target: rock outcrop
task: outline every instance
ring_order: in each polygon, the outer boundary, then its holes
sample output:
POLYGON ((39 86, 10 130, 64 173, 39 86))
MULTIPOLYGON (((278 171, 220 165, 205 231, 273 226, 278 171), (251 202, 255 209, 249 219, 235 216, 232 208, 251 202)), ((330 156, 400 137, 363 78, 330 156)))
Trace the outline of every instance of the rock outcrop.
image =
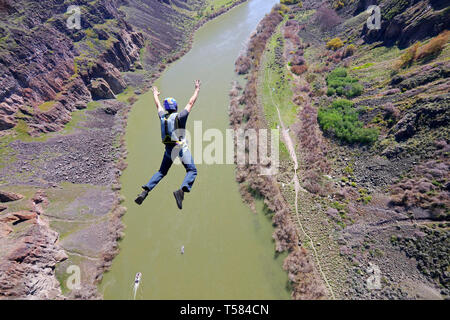
POLYGON ((53 299, 62 298, 59 283, 55 276, 55 267, 57 263, 67 259, 67 256, 58 243, 58 233, 50 229, 46 220, 40 216, 42 209, 39 203, 45 203, 46 199, 44 195, 38 193, 31 201, 33 210, 6 213, 0 216, 0 246, 2 250, 0 254, 0 298, 47 299, 53 299), (20 225, 20 231, 13 233, 13 227, 20 225))
POLYGON ((22 199, 24 197, 21 195, 16 193, 4 191, 0 191, 0 201, 1 203, 14 201, 22 199))
POLYGON ((88 88, 91 92, 93 100, 106 99, 111 99, 115 98, 115 96, 112 90, 109 85, 104 79, 100 78, 95 78, 97 79, 92 79, 90 84, 89 84, 88 88))
MULTIPOLYGON (((437 35, 444 30, 449 29, 450 25, 450 13, 447 7, 446 1, 437 0, 421 1, 404 1, 391 0, 381 2, 381 30, 368 30, 366 24, 363 29, 363 36, 366 41, 382 41, 386 44, 390 45, 396 43, 401 47, 406 47, 418 40, 422 40, 429 37, 437 35)), ((368 0, 363 0, 359 2, 367 5, 368 0)), ((359 4, 359 8, 364 7, 359 4)))

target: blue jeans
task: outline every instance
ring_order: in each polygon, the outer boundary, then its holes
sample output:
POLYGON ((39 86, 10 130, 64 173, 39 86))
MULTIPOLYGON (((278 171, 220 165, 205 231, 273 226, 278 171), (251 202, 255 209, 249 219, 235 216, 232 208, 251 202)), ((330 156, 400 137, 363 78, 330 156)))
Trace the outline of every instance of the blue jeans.
POLYGON ((181 185, 181 189, 186 192, 190 192, 191 189, 197 175, 197 170, 193 160, 193 158, 187 146, 182 147, 180 146, 174 146, 166 145, 166 147, 161 165, 159 171, 154 174, 150 180, 144 187, 148 188, 148 190, 152 190, 162 179, 168 172, 172 165, 173 161, 176 157, 180 157, 182 163, 186 170, 186 175, 181 185))

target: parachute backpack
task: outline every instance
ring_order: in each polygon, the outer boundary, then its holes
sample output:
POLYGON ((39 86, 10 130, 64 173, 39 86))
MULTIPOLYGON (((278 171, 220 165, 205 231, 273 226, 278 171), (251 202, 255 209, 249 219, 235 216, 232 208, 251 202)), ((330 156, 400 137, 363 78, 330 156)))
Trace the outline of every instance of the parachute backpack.
POLYGON ((161 119, 161 133, 162 143, 165 144, 176 144, 180 143, 180 139, 174 135, 176 131, 179 127, 178 113, 174 113, 168 114, 167 113, 159 119, 161 119))

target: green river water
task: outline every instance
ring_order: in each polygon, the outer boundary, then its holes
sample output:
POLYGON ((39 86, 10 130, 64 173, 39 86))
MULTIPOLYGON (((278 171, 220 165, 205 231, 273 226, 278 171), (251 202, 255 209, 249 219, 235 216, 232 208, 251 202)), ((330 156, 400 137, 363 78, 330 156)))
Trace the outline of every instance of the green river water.
MULTIPOLYGON (((100 289, 106 299, 131 299, 134 276, 138 272, 142 272, 142 280, 136 299, 289 299, 287 274, 282 270, 283 255, 275 257, 271 220, 261 212, 255 214, 242 202, 235 179, 234 165, 215 165, 197 164, 198 176, 191 194, 186 194, 182 212, 178 210, 172 192, 179 187, 185 173, 182 165, 173 165, 169 173, 151 193, 141 207, 132 202, 141 188, 159 167, 164 148, 160 140, 159 122, 151 92, 146 92, 135 104, 130 113, 126 135, 129 165, 122 177, 122 193, 126 198, 125 205, 128 209, 123 221, 126 226, 125 237, 120 244, 120 253, 114 260, 111 270, 105 274, 100 289), (180 254, 181 245, 185 247, 184 255, 180 254)), ((278 0, 251 0, 204 25, 196 33, 192 49, 182 58, 170 66, 156 83, 161 92, 161 98, 173 96, 183 108, 194 90, 193 79, 202 79, 202 86, 199 98, 189 117, 187 129, 193 133, 193 121, 202 121, 203 132, 209 128, 217 128, 224 132, 228 125, 228 95, 234 75, 234 62, 258 23, 278 0)))

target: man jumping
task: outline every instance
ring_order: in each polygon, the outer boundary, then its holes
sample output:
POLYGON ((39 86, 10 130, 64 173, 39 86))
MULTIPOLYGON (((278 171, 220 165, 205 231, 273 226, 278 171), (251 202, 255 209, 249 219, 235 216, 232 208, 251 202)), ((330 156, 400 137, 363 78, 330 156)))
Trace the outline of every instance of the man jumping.
POLYGON ((176 157, 180 157, 182 163, 186 170, 186 175, 181 185, 181 188, 173 192, 178 208, 182 210, 182 202, 184 199, 184 193, 190 191, 197 175, 197 170, 186 142, 184 133, 188 116, 196 101, 200 90, 200 80, 195 80, 195 90, 184 110, 177 114, 178 105, 174 98, 166 98, 164 101, 164 110, 161 104, 159 98, 160 93, 156 87, 152 87, 154 99, 161 123, 161 133, 162 141, 165 145, 165 150, 162 162, 159 171, 155 173, 147 184, 141 187, 145 190, 134 200, 140 206, 149 193, 167 173, 176 157))

